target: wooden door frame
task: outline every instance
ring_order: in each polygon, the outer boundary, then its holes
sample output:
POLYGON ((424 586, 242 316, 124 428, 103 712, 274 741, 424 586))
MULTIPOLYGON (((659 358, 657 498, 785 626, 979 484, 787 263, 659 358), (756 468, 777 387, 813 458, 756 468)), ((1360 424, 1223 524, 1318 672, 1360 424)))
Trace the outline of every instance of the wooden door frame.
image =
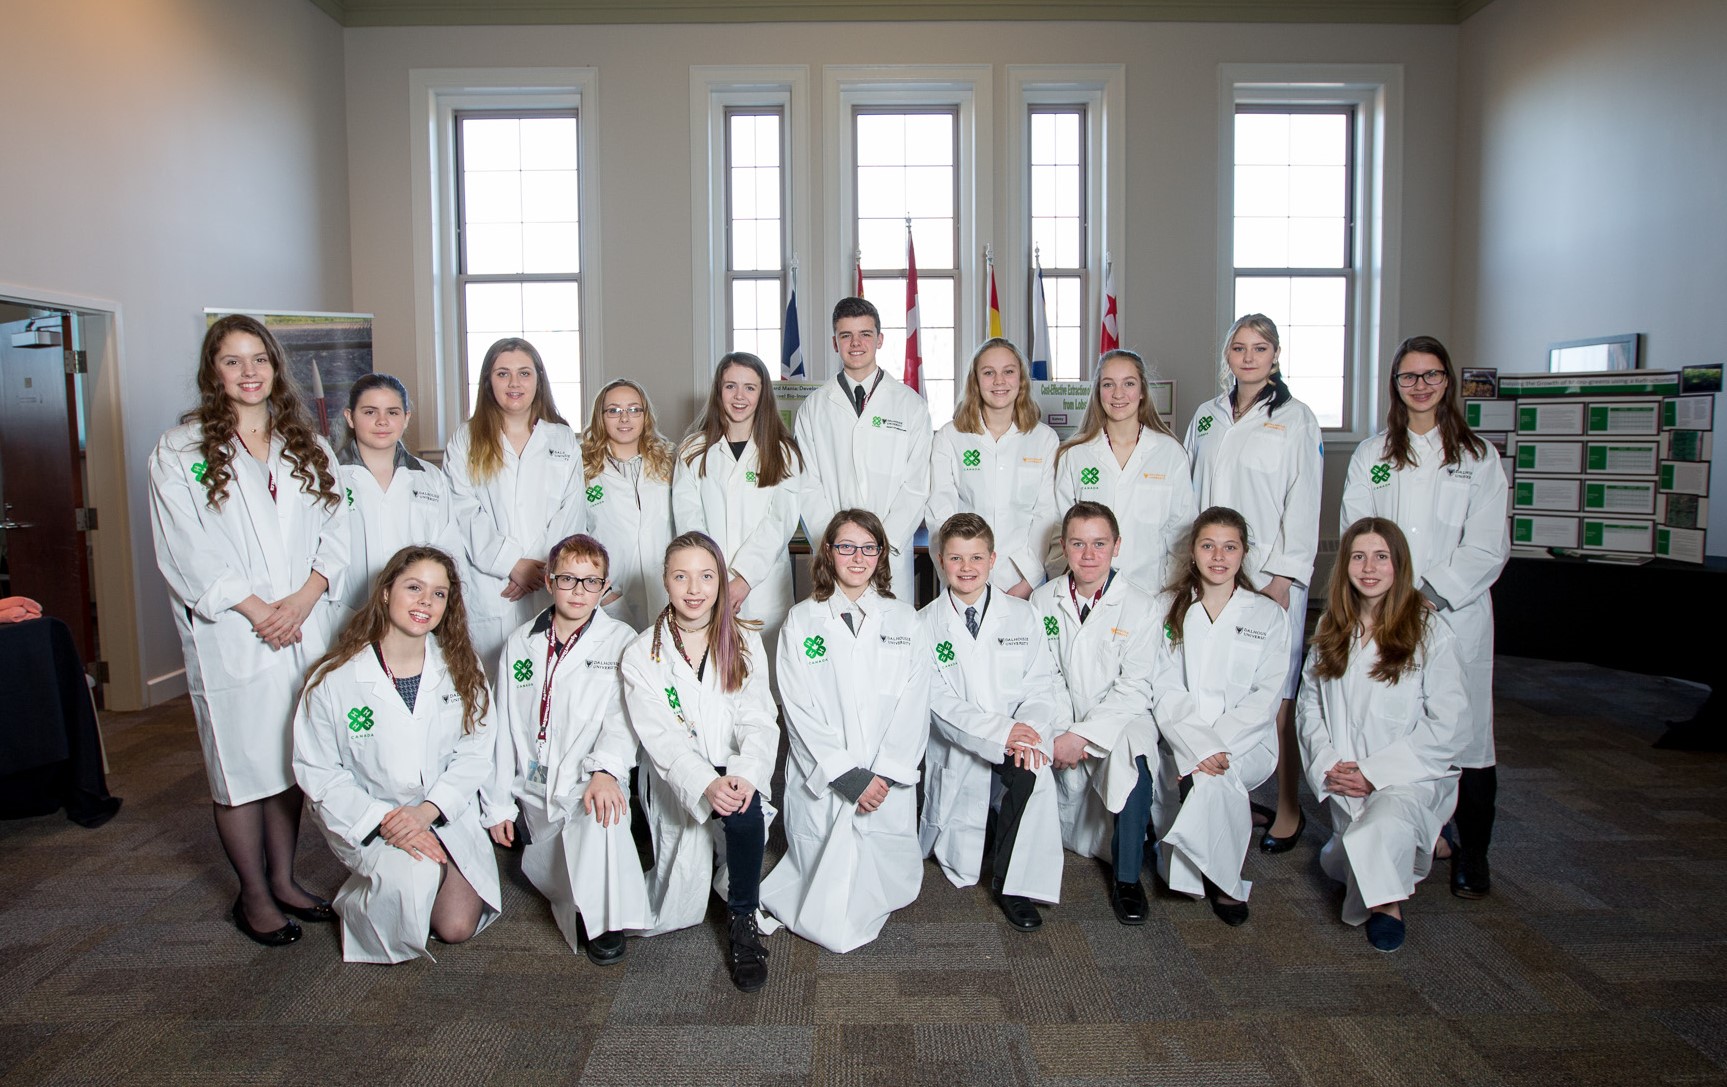
POLYGON ((68 310, 80 324, 80 335, 89 363, 83 386, 85 414, 86 503, 99 511, 98 530, 90 534, 92 554, 91 582, 101 629, 103 659, 109 664, 109 680, 104 689, 105 705, 112 710, 136 710, 158 703, 185 691, 183 672, 164 678, 164 682, 147 684, 143 677, 132 520, 128 495, 119 365, 123 332, 122 306, 115 301, 0 281, 0 299, 26 306, 68 310))

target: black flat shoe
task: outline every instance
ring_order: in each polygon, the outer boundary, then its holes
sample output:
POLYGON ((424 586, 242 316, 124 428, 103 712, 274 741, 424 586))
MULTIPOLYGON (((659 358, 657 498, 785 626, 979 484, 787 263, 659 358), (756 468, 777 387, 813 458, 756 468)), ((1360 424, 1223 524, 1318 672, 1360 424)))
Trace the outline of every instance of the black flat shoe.
POLYGON ((279 899, 275 899, 276 906, 286 914, 301 921, 312 923, 330 923, 337 919, 332 903, 313 894, 314 903, 310 906, 295 906, 285 903, 279 899))
POLYGON ((1277 837, 1267 829, 1260 842, 1261 851, 1270 854, 1282 853, 1293 849, 1297 845, 1305 830, 1306 825, 1305 810, 1299 813, 1297 827, 1293 833, 1286 837, 1277 837))
POLYGON ((1206 878, 1204 885, 1206 898, 1214 914, 1227 925, 1237 928, 1248 920, 1250 912, 1247 903, 1239 901, 1224 902, 1220 888, 1206 878))
POLYGON ((252 940, 262 945, 273 947, 284 946, 300 940, 303 931, 294 919, 288 918, 284 926, 276 930, 268 932, 261 932, 252 928, 247 921, 241 898, 237 898, 231 911, 231 917, 238 930, 252 940))
POLYGON ((1021 931, 1033 931, 1041 927, 1042 918, 1035 904, 1025 896, 1001 894, 998 898, 998 904, 1003 914, 1011 925, 1021 931))
POLYGON ((1371 945, 1377 950, 1384 953, 1391 953, 1400 949, 1405 940, 1406 926, 1403 920, 1384 913, 1372 913, 1365 923, 1366 936, 1371 945))
POLYGON ((617 931, 609 931, 596 936, 591 936, 585 941, 584 950, 589 960, 596 965, 603 966, 614 965, 622 962, 625 954, 625 941, 622 933, 617 931))
POLYGON ((1110 901, 1116 917, 1121 924, 1131 926, 1144 925, 1148 916, 1148 898, 1142 885, 1138 880, 1131 882, 1114 881, 1110 889, 1110 901))

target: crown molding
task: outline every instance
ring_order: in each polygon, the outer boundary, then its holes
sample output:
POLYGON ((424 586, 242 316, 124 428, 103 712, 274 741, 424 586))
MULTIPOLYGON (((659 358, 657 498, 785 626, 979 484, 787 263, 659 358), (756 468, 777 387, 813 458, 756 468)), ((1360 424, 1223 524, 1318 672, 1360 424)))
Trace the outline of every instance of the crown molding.
POLYGON ((718 3, 689 0, 309 0, 344 27, 458 26, 470 25, 657 24, 825 22, 1052 21, 1425 24, 1456 25, 1487 6, 1492 0, 1139 0, 763 0, 730 0, 718 3))

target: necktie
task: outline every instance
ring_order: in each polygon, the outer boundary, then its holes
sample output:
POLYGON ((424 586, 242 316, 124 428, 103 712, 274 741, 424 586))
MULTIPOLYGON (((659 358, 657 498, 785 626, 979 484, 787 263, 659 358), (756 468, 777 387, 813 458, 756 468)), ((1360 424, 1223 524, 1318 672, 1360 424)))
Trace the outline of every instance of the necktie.
POLYGON ((842 612, 842 619, 855 637, 856 629, 853 616, 851 612, 842 612))
POLYGON ((975 607, 966 607, 964 615, 966 625, 969 633, 974 639, 977 637, 979 626, 975 607))
POLYGON ((1083 624, 1092 609, 1090 604, 1081 606, 1079 613, 1079 618, 1081 623, 1083 624))
POLYGON ((863 411, 866 398, 866 394, 863 386, 857 385, 852 388, 854 406, 856 414, 861 417, 863 411))

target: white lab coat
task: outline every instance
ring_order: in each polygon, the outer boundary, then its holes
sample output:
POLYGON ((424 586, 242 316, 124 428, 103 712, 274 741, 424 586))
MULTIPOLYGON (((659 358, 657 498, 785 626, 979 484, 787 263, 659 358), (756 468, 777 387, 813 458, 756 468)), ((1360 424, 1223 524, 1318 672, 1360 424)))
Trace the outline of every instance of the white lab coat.
POLYGON ((666 549, 672 538, 671 482, 650 476, 644 459, 639 455, 624 463, 607 456, 599 474, 583 486, 591 532, 605 547, 610 560, 609 578, 620 598, 604 608, 608 614, 638 630, 648 627, 668 603, 663 578, 666 549))
POLYGON ((1304 642, 1307 595, 1317 554, 1323 467, 1323 441, 1317 419, 1306 405, 1293 398, 1269 414, 1265 400, 1257 401, 1239 421, 1235 420, 1229 391, 1197 408, 1183 441, 1192 462, 1193 480, 1200 510, 1221 505, 1240 512, 1249 525, 1249 549, 1243 565, 1256 588, 1263 589, 1275 575, 1293 581, 1286 618, 1291 632, 1283 698, 1293 698, 1300 673, 1304 642))
POLYGON ((602 770, 614 778, 627 797, 637 746, 623 707, 619 659, 636 631, 598 611, 552 673, 552 694, 544 759, 538 753, 540 707, 547 675, 552 613, 550 609, 512 633, 498 662, 494 709, 498 733, 493 771, 483 794, 482 821, 488 828, 508 819, 525 824, 528 842, 522 854, 522 871, 549 902, 557 925, 573 952, 578 949, 578 916, 592 937, 606 932, 645 929, 650 921, 646 885, 626 814, 621 821, 607 828, 582 808, 591 777, 602 770), (530 768, 540 762, 546 767, 543 780, 530 782, 530 768))
POLYGON ((303 695, 294 722, 294 774, 332 851, 351 872, 333 902, 341 919, 345 962, 395 963, 418 957, 434 958, 427 949, 433 903, 443 878, 443 867, 430 859, 416 859, 378 837, 365 841, 393 808, 431 801, 447 822, 434 830, 451 861, 483 900, 479 928, 487 927, 501 912, 501 890, 493 848, 482 826, 478 792, 491 774, 495 733, 488 715, 471 733, 463 734, 463 702, 444 664, 435 636, 427 636, 424 669, 412 713, 368 646, 303 695))
MULTIPOLYGON (((973 886, 980 878, 987 822, 995 781, 991 768, 1004 760, 1009 732, 1017 721, 1030 725, 1041 737, 1040 749, 1050 754, 1055 729, 1069 717, 1067 698, 1037 610, 1029 603, 999 592, 987 592, 977 605, 981 612, 979 634, 973 639, 951 594, 945 591, 920 611, 925 651, 932 653, 931 730, 925 768, 925 793, 919 840, 925 854, 932 854, 955 887, 973 886)), ((1050 765, 1037 769, 1034 790, 1026 806, 1006 873, 995 872, 1003 893, 1058 903, 1063 863, 1060 814, 1050 765)))
POLYGON ((1113 862, 1113 815, 1121 811, 1138 780, 1136 759, 1144 755, 1155 770, 1157 730, 1150 712, 1155 654, 1162 625, 1162 614, 1154 613, 1152 598, 1118 572, 1082 625, 1065 574, 1036 589, 1031 599, 1062 678, 1067 701, 1056 732, 1072 731, 1085 738, 1088 758, 1073 768, 1055 771, 1065 847, 1076 853, 1113 862))
POLYGON ((786 449, 790 474, 777 485, 768 489, 757 486, 758 450, 752 438, 740 458, 733 456, 726 442, 704 450, 692 465, 684 460, 691 449, 702 444, 699 435, 685 443, 677 457, 672 488, 673 519, 676 532, 702 531, 720 543, 731 573, 743 577, 751 587, 739 617, 762 622, 761 636, 771 655, 778 642, 778 630, 793 602, 792 566, 788 546, 798 524, 801 477, 797 455, 786 449))
POLYGON ((1443 448, 1437 428, 1425 435, 1409 434, 1416 463, 1400 471, 1383 455, 1385 432, 1358 445, 1350 463, 1342 497, 1340 523, 1342 530, 1364 516, 1381 516, 1395 521, 1408 539, 1416 582, 1424 582, 1448 604, 1437 612, 1454 635, 1463 664, 1470 709, 1468 739, 1458 765, 1471 768, 1495 765, 1492 721, 1493 617, 1490 589, 1508 561, 1507 484, 1498 454, 1490 445, 1483 459, 1464 452, 1457 465, 1443 466, 1443 448))
MULTIPOLYGON (((328 509, 293 477, 279 436, 272 443, 267 464, 251 456, 235 439, 226 501, 216 510, 207 506, 207 492, 194 473, 204 472, 198 423, 176 426, 160 439, 149 462, 151 522, 158 564, 169 591, 185 661, 189 690, 213 799, 219 804, 236 806, 278 794, 293 786, 290 724, 306 669, 327 649, 348 561, 349 538, 346 506, 328 509), (232 609, 251 595, 272 603, 300 589, 314 569, 331 585, 301 626, 301 641, 275 651, 259 639, 244 616, 232 609), (279 498, 271 500, 268 481, 274 476, 279 498)), ((334 472, 334 451, 319 440, 334 472)))
MULTIPOLYGON (((1288 627, 1283 609, 1266 596, 1236 588, 1214 622, 1197 599, 1185 613, 1182 644, 1172 644, 1167 630, 1157 639, 1153 708, 1163 739, 1154 819, 1160 840, 1159 873, 1172 890, 1202 896, 1207 877, 1228 896, 1246 902, 1253 886, 1241 874, 1252 829, 1249 793, 1269 778, 1278 760, 1275 721, 1285 679, 1288 627), (1227 752, 1231 765, 1221 776, 1194 772, 1201 760, 1227 752), (1185 800, 1179 800, 1179 778, 1192 776, 1192 788, 1185 800)), ((1161 630, 1173 600, 1166 592, 1155 603, 1161 630)))
POLYGON ((929 493, 932 428, 927 402, 885 371, 860 416, 848 396, 843 374, 824 384, 799 407, 794 426, 795 437, 807 461, 801 489, 801 512, 809 539, 819 540, 835 513, 848 507, 873 511, 883 522, 890 544, 900 552, 891 560, 892 589, 898 597, 914 601, 913 564, 914 537, 923 518, 929 493))
POLYGON ((526 557, 544 562, 557 542, 588 527, 583 499, 579 437, 567 425, 538 421, 519 456, 500 434, 504 466, 486 482, 475 483, 468 471, 469 434, 465 425, 458 428, 448 445, 443 463, 451 492, 452 519, 462 541, 464 595, 475 652, 484 663, 496 660, 509 633, 550 606, 550 596, 541 588, 513 603, 500 596, 515 563, 526 557))
POLYGON ((784 803, 787 852, 762 885, 762 906, 802 937, 841 954, 874 940, 893 911, 914 902, 921 887, 923 863, 917 835, 916 788, 929 730, 929 656, 915 608, 867 589, 852 608, 860 618, 855 636, 840 617, 844 598, 837 590, 827 601, 806 600, 793 607, 782 630, 779 674, 790 742, 784 803), (834 779, 859 767, 893 782, 882 806, 867 815, 829 785, 834 779))
MULTIPOLYGON (((728 888, 723 827, 703 793, 717 776, 716 767, 747 780, 760 792, 765 816, 771 814, 772 777, 780 738, 776 710, 762 666, 764 650, 754 631, 743 634, 752 669, 738 692, 724 693, 711 660, 699 681, 662 624, 659 659, 652 654, 652 627, 627 645, 622 661, 625 702, 633 729, 646 756, 645 804, 653 836, 656 863, 647 878, 653 917, 647 936, 697 925, 705 916, 709 887, 723 898, 728 888)), ((696 639, 687 639, 688 647, 701 659, 696 639)))
POLYGON ((976 434, 961 432, 950 421, 936 432, 931 450, 931 481, 926 520, 933 534, 955 512, 973 512, 983 517, 993 531, 998 559, 990 581, 999 590, 1011 589, 1023 578, 1033 589, 1046 581, 1045 558, 1051 541, 1058 532, 1061 514, 1056 505, 1053 471, 1058 438, 1053 430, 1040 421, 1027 433, 1011 427, 998 440, 985 431, 976 434))
POLYGON ((350 558, 342 594, 343 620, 364 607, 376 577, 403 546, 434 545, 455 555, 460 551, 460 537, 453 532, 447 482, 442 472, 409 454, 401 442, 396 445, 394 473, 387 489, 381 489, 351 440, 340 452, 339 478, 349 512, 350 558))
POLYGON ((1377 681, 1368 674, 1378 656, 1376 645, 1354 645, 1345 675, 1323 681, 1313 673, 1318 654, 1309 652, 1295 719, 1309 785, 1329 805, 1333 834, 1320 853, 1325 873, 1348 885, 1342 920, 1356 926, 1366 920, 1370 907, 1407 899, 1432 866, 1432 848, 1455 805, 1458 773, 1455 764, 1467 740, 1467 698, 1455 638, 1442 622, 1429 621, 1417 657, 1419 666, 1392 685, 1377 681), (1324 774, 1340 760, 1355 761, 1375 789, 1365 798, 1348 798, 1324 791, 1324 774))
MULTIPOLYGON (((1155 595, 1166 583, 1173 560, 1171 556, 1197 514, 1187 453, 1175 439, 1142 426, 1137 444, 1125 467, 1119 465, 1104 433, 1061 454, 1054 474, 1058 520, 1077 500, 1097 501, 1111 508, 1120 524, 1120 551, 1113 565, 1145 593, 1155 595)), ((1052 539, 1047 555, 1052 577, 1068 569, 1060 538, 1052 539)))

